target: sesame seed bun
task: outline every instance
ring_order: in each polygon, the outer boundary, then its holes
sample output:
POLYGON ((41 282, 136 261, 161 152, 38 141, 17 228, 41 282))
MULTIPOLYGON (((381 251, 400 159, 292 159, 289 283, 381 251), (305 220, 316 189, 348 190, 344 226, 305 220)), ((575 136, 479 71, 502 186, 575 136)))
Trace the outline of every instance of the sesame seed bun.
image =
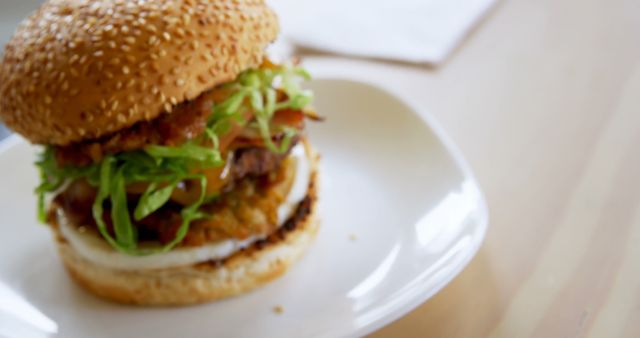
POLYGON ((293 217, 269 237, 223 260, 212 262, 206 262, 183 267, 145 270, 120 270, 95 264, 80 255, 62 235, 54 223, 52 226, 61 258, 71 277, 88 291, 102 298, 120 303, 151 306, 171 306, 201 303, 241 294, 264 285, 285 273, 295 262, 301 258, 313 241, 318 230, 317 211, 317 169, 314 169, 306 196, 294 213, 302 216, 293 217))
POLYGON ((276 38, 279 29, 276 14, 261 0, 222 0, 200 1, 181 0, 149 1, 97 0, 89 1, 49 0, 22 23, 8 44, 0 66, 0 117, 8 126, 34 143, 62 145, 100 137, 128 127, 139 121, 150 120, 165 112, 170 112, 176 104, 196 97, 206 90, 233 79, 243 70, 258 66, 263 60, 265 47, 276 38))

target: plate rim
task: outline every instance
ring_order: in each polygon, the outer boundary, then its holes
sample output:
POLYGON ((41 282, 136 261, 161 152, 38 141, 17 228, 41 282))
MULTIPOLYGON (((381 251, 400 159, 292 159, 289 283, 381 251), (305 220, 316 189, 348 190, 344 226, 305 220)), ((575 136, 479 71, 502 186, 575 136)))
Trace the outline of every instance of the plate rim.
MULTIPOLYGON (((314 80, 325 81, 338 81, 366 87, 386 94, 410 110, 412 115, 416 115, 435 136, 442 146, 451 157, 455 166, 461 170, 463 177, 473 183, 478 193, 478 221, 476 227, 477 236, 459 265, 450 271, 435 287, 420 289, 419 285, 404 292, 398 297, 403 297, 397 306, 382 317, 348 332, 328 332, 321 335, 335 334, 342 337, 361 337, 374 332, 384 327, 406 315, 427 301, 439 292, 462 272, 476 256, 485 240, 488 229, 490 215, 485 195, 471 167, 458 146, 446 132, 444 128, 435 117, 426 108, 422 108, 412 99, 389 87, 364 79, 333 75, 329 76, 314 76, 314 80)), ((355 318, 362 317, 375 310, 379 306, 360 314, 355 318)))
MULTIPOLYGON (((472 168, 457 145, 434 116, 427 109, 423 108, 412 99, 387 86, 381 85, 368 80, 352 78, 345 76, 314 76, 314 81, 337 81, 371 89, 385 94, 407 108, 411 114, 416 115, 434 135, 438 141, 452 159, 454 165, 459 168, 465 180, 469 180, 477 188, 478 196, 478 220, 475 225, 474 240, 459 264, 453 268, 445 275, 439 279, 435 286, 430 288, 420 287, 420 283, 399 295, 396 299, 400 299, 396 305, 381 316, 359 327, 342 326, 343 329, 331 330, 318 334, 324 336, 332 335, 348 337, 360 337, 374 332, 406 315, 431 298, 445 287, 463 271, 477 254, 485 240, 488 229, 490 215, 485 195, 476 177, 472 168)), ((0 156, 21 143, 31 143, 18 134, 13 133, 0 142, 0 156)), ((366 316, 386 305, 382 304, 359 314, 354 318, 366 316)))

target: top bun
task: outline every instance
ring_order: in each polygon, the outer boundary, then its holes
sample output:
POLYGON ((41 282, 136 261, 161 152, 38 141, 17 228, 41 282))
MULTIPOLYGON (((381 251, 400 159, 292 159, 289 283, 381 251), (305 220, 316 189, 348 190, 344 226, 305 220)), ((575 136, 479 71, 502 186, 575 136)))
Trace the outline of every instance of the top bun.
POLYGON ((195 98, 206 90, 233 79, 243 70, 258 66, 264 57, 266 46, 276 38, 279 29, 276 14, 261 0, 170 0, 158 1, 94 0, 49 0, 21 24, 7 46, 0 68, 0 117, 8 126, 34 143, 62 145, 100 137, 128 127, 139 121, 151 120, 181 102, 195 98))

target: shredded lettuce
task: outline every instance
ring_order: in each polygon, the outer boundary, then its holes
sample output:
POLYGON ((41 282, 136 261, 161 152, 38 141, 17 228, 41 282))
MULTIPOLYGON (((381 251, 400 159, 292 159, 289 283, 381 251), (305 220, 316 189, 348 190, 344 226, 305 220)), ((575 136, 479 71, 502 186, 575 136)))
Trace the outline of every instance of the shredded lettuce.
POLYGON ((148 187, 138 202, 138 204, 134 212, 134 218, 137 222, 143 219, 159 209, 168 202, 178 182, 174 182, 162 188, 158 188, 158 182, 153 182, 148 187))
POLYGON ((132 255, 147 255, 171 250, 184 239, 192 222, 210 216, 200 211, 201 204, 213 200, 218 196, 206 196, 207 179, 204 174, 194 174, 199 169, 221 166, 225 163, 219 150, 219 137, 227 133, 234 123, 246 124, 244 117, 248 111, 252 111, 256 120, 255 124, 266 146, 272 151, 280 153, 286 151, 297 132, 294 128, 282 127, 275 131, 284 135, 277 146, 273 141, 270 121, 276 111, 283 109, 301 109, 312 101, 311 93, 301 89, 299 81, 310 78, 308 73, 301 68, 284 65, 244 71, 234 82, 225 85, 231 92, 227 99, 214 105, 204 134, 179 146, 148 145, 144 149, 107 156, 97 163, 81 167, 59 166, 55 158, 53 147, 46 146, 35 165, 40 169, 41 183, 36 189, 38 197, 38 217, 42 222, 46 221, 45 199, 47 194, 52 194, 69 182, 79 179, 84 179, 99 190, 91 210, 100 235, 113 247, 121 252, 132 255), (180 183, 187 181, 199 182, 200 194, 197 200, 180 211, 182 222, 173 240, 161 247, 142 247, 138 241, 137 230, 133 221, 139 221, 155 212, 169 202, 173 192, 180 183), (126 187, 135 183, 147 183, 147 187, 138 200, 131 216, 130 208, 134 205, 127 198, 126 187), (105 221, 105 202, 110 206, 114 238, 109 230, 105 221), (284 102, 277 102, 278 91, 283 91, 287 98, 284 102))
POLYGON ((121 251, 127 251, 126 247, 119 244, 110 234, 107 229, 106 223, 104 221, 104 201, 110 196, 111 192, 110 192, 114 162, 113 157, 106 157, 101 163, 99 167, 99 189, 96 198, 92 207, 92 214, 97 225, 99 232, 107 242, 115 248, 121 251))
POLYGON ((240 92, 249 97, 250 105, 254 113, 259 131, 268 149, 277 153, 284 153, 288 148, 292 139, 295 135, 294 129, 289 128, 284 128, 282 131, 284 136, 278 148, 272 139, 272 131, 270 128, 270 121, 276 111, 286 109, 301 109, 311 103, 313 96, 311 92, 307 90, 302 90, 300 86, 300 80, 306 80, 310 79, 310 74, 300 67, 282 67, 284 68, 266 69, 256 69, 247 71, 240 75, 237 82, 234 85, 240 88, 240 92), (285 93, 288 99, 283 102, 277 103, 277 92, 274 83, 279 83, 277 87, 285 93))

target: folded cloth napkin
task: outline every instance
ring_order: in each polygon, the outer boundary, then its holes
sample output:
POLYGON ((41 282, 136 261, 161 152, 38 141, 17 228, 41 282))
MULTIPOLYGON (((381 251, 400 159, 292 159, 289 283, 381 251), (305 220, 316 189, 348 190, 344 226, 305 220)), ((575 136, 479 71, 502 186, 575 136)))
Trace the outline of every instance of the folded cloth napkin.
POLYGON ((497 0, 268 0, 279 13, 284 37, 296 45, 336 53, 420 63, 438 64, 446 59, 465 35, 497 0))

